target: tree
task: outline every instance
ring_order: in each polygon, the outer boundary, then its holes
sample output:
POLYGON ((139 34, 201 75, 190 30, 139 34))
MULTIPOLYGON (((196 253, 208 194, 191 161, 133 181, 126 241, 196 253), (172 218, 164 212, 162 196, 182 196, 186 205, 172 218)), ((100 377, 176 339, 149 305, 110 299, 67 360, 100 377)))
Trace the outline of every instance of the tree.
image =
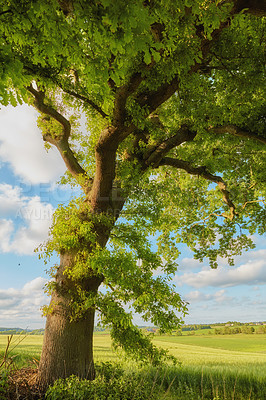
POLYGON ((50 237, 41 249, 46 257, 55 251, 60 255, 60 264, 51 270, 53 278, 49 286, 52 298, 48 308, 44 343, 39 370, 39 381, 45 386, 58 378, 73 374, 94 379, 92 340, 95 309, 99 312, 103 323, 112 325, 112 335, 115 341, 133 355, 158 361, 162 355, 132 323, 132 316, 123 309, 126 303, 165 332, 178 327, 188 307, 172 286, 171 279, 177 268, 178 244, 185 243, 193 250, 197 259, 209 258, 211 267, 217 267, 217 257, 225 257, 232 265, 234 255, 253 246, 249 235, 255 232, 262 234, 265 230, 265 174, 265 109, 263 36, 265 32, 265 7, 260 1, 162 0, 123 1, 42 0, 2 0, 0 12, 1 24, 1 102, 5 105, 26 102, 35 106, 40 113, 39 123, 46 147, 56 146, 68 169, 62 181, 81 187, 82 195, 66 207, 60 206, 55 213, 50 237), (80 111, 86 115, 88 131, 79 131, 77 121, 80 111))

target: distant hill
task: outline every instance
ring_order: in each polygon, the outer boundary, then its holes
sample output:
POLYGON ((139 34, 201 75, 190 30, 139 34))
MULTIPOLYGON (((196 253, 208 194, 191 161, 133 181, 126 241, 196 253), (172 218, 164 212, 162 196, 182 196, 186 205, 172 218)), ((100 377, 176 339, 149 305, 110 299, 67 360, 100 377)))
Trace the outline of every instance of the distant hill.
POLYGON ((23 331, 23 329, 19 328, 6 328, 0 327, 0 332, 5 331, 14 330, 18 332, 23 331))
POLYGON ((0 327, 0 336, 1 334, 4 335, 21 334, 27 334, 36 335, 40 335, 44 333, 44 329, 37 329, 33 330, 31 329, 13 328, 8 328, 0 327))

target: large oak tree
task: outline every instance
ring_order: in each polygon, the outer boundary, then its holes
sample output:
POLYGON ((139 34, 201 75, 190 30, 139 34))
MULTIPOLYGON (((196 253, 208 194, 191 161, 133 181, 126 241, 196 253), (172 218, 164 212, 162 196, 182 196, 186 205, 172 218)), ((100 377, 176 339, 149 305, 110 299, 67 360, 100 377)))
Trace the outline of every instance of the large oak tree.
POLYGON ((45 386, 57 378, 74 374, 94 378, 92 341, 95 311, 97 310, 103 323, 111 324, 114 341, 136 356, 157 362, 163 354, 150 343, 133 324, 131 314, 125 311, 125 303, 164 331, 176 328, 187 308, 170 281, 177 269, 178 245, 183 242, 193 250, 197 259, 209 258, 211 267, 217 267, 217 257, 224 257, 232 265, 234 255, 253 246, 249 234, 265 232, 265 90, 265 6, 262 1, 242 0, 133 0, 69 0, 2 0, 0 8, 0 88, 2 105, 26 102, 35 106, 40 113, 39 123, 46 147, 53 146, 57 148, 68 170, 61 181, 80 186, 82 195, 56 211, 50 237, 41 250, 48 257, 54 251, 60 255, 60 265, 52 267, 51 297, 39 370, 39 382, 45 386), (86 116, 87 130, 78 128, 79 113, 86 116))

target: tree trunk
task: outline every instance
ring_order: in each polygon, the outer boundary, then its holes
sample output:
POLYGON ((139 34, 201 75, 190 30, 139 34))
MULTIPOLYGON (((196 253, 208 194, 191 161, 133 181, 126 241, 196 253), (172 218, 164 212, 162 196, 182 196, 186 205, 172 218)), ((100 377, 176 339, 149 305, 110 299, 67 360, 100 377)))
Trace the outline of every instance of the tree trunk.
MULTIPOLYGON (((45 331, 44 340, 38 374, 38 382, 41 387, 45 388, 59 378, 64 378, 73 375, 92 380, 95 376, 93 358, 93 334, 95 310, 91 308, 76 319, 71 321, 71 309, 70 304, 75 288, 73 283, 64 273, 65 268, 73 264, 75 257, 70 254, 61 255, 60 266, 55 278, 56 285, 53 291, 50 305, 51 309, 48 313, 45 331)), ((86 279, 84 283, 87 293, 96 293, 101 281, 101 277, 93 276, 86 279)))

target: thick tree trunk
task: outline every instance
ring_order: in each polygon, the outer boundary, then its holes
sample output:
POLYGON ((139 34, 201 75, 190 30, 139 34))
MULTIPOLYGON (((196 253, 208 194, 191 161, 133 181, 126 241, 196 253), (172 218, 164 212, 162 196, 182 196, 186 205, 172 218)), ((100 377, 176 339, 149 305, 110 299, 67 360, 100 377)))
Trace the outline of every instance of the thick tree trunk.
MULTIPOLYGON (((52 294, 51 303, 51 309, 47 316, 43 347, 38 374, 38 382, 41 387, 45 388, 59 378, 67 377, 73 374, 82 378, 94 379, 93 346, 93 334, 95 309, 90 309, 75 319, 71 321, 71 312, 70 303, 73 298, 73 291, 71 294, 71 282, 63 273, 66 267, 70 266, 74 261, 74 256, 69 254, 65 254, 61 256, 60 265, 56 277, 56 287, 52 294)), ((84 284, 88 293, 95 293, 100 285, 101 280, 98 276, 93 277, 89 277, 84 284)))

